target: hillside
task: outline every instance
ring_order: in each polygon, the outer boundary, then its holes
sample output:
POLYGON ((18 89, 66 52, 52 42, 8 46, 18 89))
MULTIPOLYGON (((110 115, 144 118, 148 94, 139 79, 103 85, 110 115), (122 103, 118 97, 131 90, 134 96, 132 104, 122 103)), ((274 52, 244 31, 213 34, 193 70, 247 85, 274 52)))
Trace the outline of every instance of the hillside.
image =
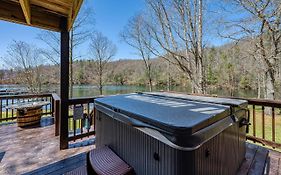
MULTIPOLYGON (((206 48, 205 61, 204 63, 206 80, 206 84, 208 88, 219 88, 232 90, 243 89, 248 89, 257 90, 261 96, 262 95, 265 84, 264 78, 261 72, 261 68, 251 56, 247 49, 248 42, 244 41, 238 45, 230 44, 215 48, 206 48)), ((144 64, 142 60, 120 59, 122 60, 113 61, 109 62, 104 74, 104 83, 109 85, 147 85, 146 74, 144 64)), ((174 64, 169 67, 167 61, 160 58, 155 58, 151 60, 152 62, 152 78, 154 86, 167 86, 170 75, 170 82, 171 86, 188 86, 189 84, 187 76, 180 71, 174 64)), ((88 84, 97 84, 96 70, 93 67, 93 60, 79 60, 74 62, 73 67, 73 80, 75 85, 88 84)), ((51 65, 43 65, 39 67, 40 81, 42 85, 59 83, 59 66, 51 65)), ((22 71, 2 70, 0 73, 1 84, 19 84, 23 83, 20 75, 22 71)), ((276 71, 278 79, 276 79, 277 85, 279 88, 281 80, 281 68, 276 71)), ((280 96, 279 92, 276 94, 280 96)))

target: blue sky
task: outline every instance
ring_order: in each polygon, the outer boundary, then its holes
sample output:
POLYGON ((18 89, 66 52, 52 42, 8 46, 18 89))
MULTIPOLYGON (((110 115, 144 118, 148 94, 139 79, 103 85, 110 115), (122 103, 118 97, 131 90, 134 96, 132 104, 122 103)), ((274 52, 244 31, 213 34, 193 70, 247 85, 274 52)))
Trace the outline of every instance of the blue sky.
MULTIPOLYGON (((145 8, 145 0, 84 0, 84 7, 90 7, 94 13, 93 17, 95 22, 93 29, 101 32, 117 45, 118 51, 115 57, 117 59, 134 59, 138 58, 133 49, 125 43, 121 41, 119 35, 130 18, 145 8)), ((42 48, 47 47, 44 43, 36 38, 38 34, 43 30, 31 27, 3 21, 0 20, 0 57, 5 57, 7 48, 10 43, 14 40, 24 41, 42 48)), ((227 42, 221 38, 218 38, 214 32, 214 30, 209 30, 214 22, 209 19, 204 22, 206 22, 207 36, 206 34, 207 45, 212 45, 217 46, 222 44, 227 42)), ((88 50, 88 43, 84 43, 77 51, 78 53, 83 55, 87 58, 88 50)), ((209 2, 208 3, 208 9, 212 11, 217 11, 218 7, 218 0, 214 0, 209 2)), ((207 15, 222 16, 222 14, 213 12, 207 15)), ((0 69, 3 65, 0 58, 0 69)))
MULTIPOLYGON (((136 58, 139 57, 135 55, 133 50, 125 43, 120 41, 119 33, 123 29, 127 22, 132 16, 140 11, 144 8, 144 0, 87 0, 85 5, 86 5, 92 8, 94 12, 94 18, 95 22, 94 29, 101 32, 117 45, 118 49, 115 59, 128 58, 136 58)), ((8 46, 13 40, 19 40, 27 42, 31 44, 37 45, 39 47, 45 47, 44 43, 43 43, 35 37, 43 30, 31 27, 3 21, 0 20, 0 57, 4 57, 8 46)), ((80 49, 86 55, 88 51, 88 45, 84 44, 80 49)), ((0 60, 0 67, 3 67, 2 63, 0 60)))
POLYGON ((89 4, 93 5, 93 9, 95 14, 95 26, 96 30, 101 32, 110 39, 116 44, 118 48, 118 52, 115 58, 137 58, 137 57, 131 47, 130 47, 125 43, 120 41, 119 35, 130 18, 134 15, 140 11, 144 9, 144 0, 90 0, 89 4))

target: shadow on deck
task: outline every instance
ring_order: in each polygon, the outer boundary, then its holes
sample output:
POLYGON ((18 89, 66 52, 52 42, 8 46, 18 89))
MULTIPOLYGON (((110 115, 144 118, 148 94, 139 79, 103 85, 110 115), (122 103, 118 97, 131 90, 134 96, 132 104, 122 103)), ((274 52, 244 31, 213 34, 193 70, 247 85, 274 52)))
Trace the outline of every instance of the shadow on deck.
MULTIPOLYGON (((41 121, 41 125, 25 128, 20 128, 15 125, 17 124, 0 125, 0 136, 1 140, 0 145, 0 174, 7 175, 12 174, 10 175, 22 174, 39 170, 47 165, 51 168, 55 163, 60 162, 65 162, 70 158, 74 156, 75 160, 76 160, 75 156, 81 156, 81 153, 84 153, 94 148, 94 144, 90 145, 88 144, 94 142, 77 142, 73 144, 70 144, 71 149, 63 150, 59 150, 59 137, 54 134, 55 129, 53 123, 53 118, 43 118, 41 121)), ((61 169, 65 166, 72 167, 67 164, 61 164, 61 169)), ((52 172, 59 171, 57 169, 52 172)), ((48 173, 44 173, 38 174, 50 174, 48 173)))
MULTIPOLYGON (((0 145, 0 175, 13 174, 26 174, 24 175, 38 174, 42 175, 47 174, 63 174, 77 168, 78 167, 86 165, 86 152, 94 148, 93 139, 70 144, 72 148, 63 151, 59 150, 59 137, 54 137, 54 125, 49 125, 53 123, 51 118, 44 118, 41 123, 41 126, 23 129, 18 127, 14 124, 4 126, 0 126, 0 136, 1 140, 0 145)), ((246 157, 238 173, 239 175, 254 174, 281 174, 281 153, 264 148, 253 144, 247 143, 247 150, 246 157)))

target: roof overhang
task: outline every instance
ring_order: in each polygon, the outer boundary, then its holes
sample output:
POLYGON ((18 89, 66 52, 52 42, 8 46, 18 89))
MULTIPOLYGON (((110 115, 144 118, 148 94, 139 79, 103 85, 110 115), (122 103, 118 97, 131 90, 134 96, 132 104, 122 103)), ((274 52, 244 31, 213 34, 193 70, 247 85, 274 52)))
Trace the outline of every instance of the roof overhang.
POLYGON ((0 0, 0 19, 3 20, 22 24, 41 28, 49 30, 57 31, 61 31, 60 24, 62 18, 67 18, 67 27, 69 31, 71 29, 77 15, 84 0, 0 0))

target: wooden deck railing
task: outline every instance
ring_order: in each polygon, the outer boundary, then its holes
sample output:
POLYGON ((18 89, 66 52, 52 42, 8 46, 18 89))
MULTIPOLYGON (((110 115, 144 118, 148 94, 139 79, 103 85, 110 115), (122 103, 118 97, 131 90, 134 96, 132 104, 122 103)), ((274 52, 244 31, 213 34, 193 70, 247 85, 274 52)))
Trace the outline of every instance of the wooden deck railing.
POLYGON ((247 136, 247 139, 252 141, 255 142, 261 143, 263 145, 269 146, 273 148, 276 148, 281 149, 281 101, 272 100, 254 99, 246 99, 244 100, 248 100, 249 105, 248 107, 250 111, 251 115, 250 116, 250 124, 251 122, 250 130, 247 136))
MULTIPOLYGON (((32 102, 39 101, 46 101, 50 102, 50 104, 43 106, 43 115, 52 115, 55 120, 55 135, 58 136, 60 132, 60 107, 61 99, 57 94, 53 93, 54 94, 39 94, 17 95, 10 95, 0 96, 0 123, 12 122, 16 120, 17 118, 15 109, 10 109, 9 106, 18 103, 32 102)), ((93 102, 95 98, 91 97, 89 98, 77 98, 69 100, 68 133, 68 141, 73 141, 95 134, 94 127, 94 121, 93 112, 94 106, 93 102), (82 119, 74 120, 73 117, 73 110, 75 106, 83 106, 83 110, 84 116, 82 119)))
POLYGON ((52 106, 53 115, 55 119, 55 136, 58 136, 59 135, 60 125, 59 126, 60 122, 59 124, 60 118, 60 102, 61 100, 59 96, 55 93, 53 93, 52 96, 53 101, 52 106))
MULTIPOLYGON (((247 135, 247 139, 260 144, 274 148, 281 149, 281 101, 271 100, 257 99, 235 98, 236 99, 243 99, 248 101, 249 105, 248 107, 250 112, 250 124, 249 132, 247 135)), ((76 141, 77 139, 81 139, 95 134, 94 121, 95 120, 93 112, 94 106, 93 102, 96 97, 91 97, 89 98, 78 98, 69 100, 68 133, 68 141, 76 141), (73 111, 76 106, 83 106, 83 118, 75 120, 73 118, 73 111)), ((17 103, 36 101, 48 101, 51 103, 43 107, 43 115, 52 115, 55 119, 55 134, 59 136, 60 124, 59 125, 60 117, 60 97, 56 94, 38 94, 36 95, 22 95, 0 96, 0 123, 12 121, 16 119, 16 111, 13 109, 5 108, 11 105, 17 103)))
POLYGON ((13 121, 14 120, 17 118, 16 115, 16 110, 14 109, 9 109, 8 107, 11 105, 18 103, 30 102, 39 101, 46 101, 50 102, 50 104, 43 106, 43 115, 53 115, 54 110, 53 105, 54 107, 53 102, 54 104, 53 94, 32 94, 28 95, 10 95, 0 96, 0 123, 13 121))
POLYGON ((68 132, 69 138, 68 136, 68 141, 76 141, 77 139, 81 139, 85 137, 88 137, 95 134, 94 121, 95 120, 94 115, 94 101, 95 97, 91 97, 87 98, 80 98, 70 99, 69 102, 69 117, 68 121, 69 125, 68 132), (74 120, 73 116, 74 110, 76 106, 82 106, 83 110, 83 118, 74 120))
MULTIPOLYGON (((250 122, 251 124, 249 128, 249 132, 247 135, 247 140, 253 141, 255 143, 260 143, 261 145, 270 147, 274 149, 278 148, 277 149, 281 150, 281 101, 277 100, 257 99, 250 98, 228 97, 224 97, 227 98, 231 98, 236 99, 247 100, 248 102, 248 107, 250 114, 250 122)), ((191 95, 199 95, 213 97, 219 97, 216 95, 212 95, 192 94, 188 94, 191 95)))

